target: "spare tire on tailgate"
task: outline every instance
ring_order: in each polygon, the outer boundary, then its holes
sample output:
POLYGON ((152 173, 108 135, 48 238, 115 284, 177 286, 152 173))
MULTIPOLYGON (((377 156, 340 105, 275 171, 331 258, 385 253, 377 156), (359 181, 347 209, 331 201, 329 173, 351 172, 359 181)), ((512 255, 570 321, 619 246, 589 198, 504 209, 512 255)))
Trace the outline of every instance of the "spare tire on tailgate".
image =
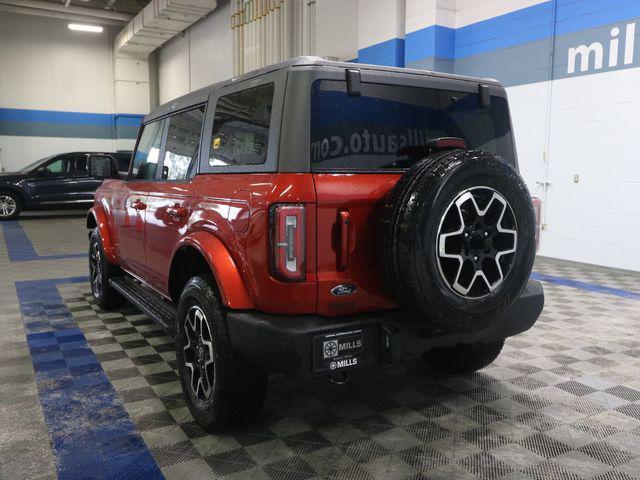
POLYGON ((467 150, 449 150, 431 155, 412 166, 397 183, 385 205, 383 242, 386 277, 390 293, 401 307, 439 329, 451 332, 479 330, 488 326, 505 313, 522 292, 529 278, 535 254, 535 217, 530 195, 524 182, 516 170, 499 157, 483 151, 467 150))

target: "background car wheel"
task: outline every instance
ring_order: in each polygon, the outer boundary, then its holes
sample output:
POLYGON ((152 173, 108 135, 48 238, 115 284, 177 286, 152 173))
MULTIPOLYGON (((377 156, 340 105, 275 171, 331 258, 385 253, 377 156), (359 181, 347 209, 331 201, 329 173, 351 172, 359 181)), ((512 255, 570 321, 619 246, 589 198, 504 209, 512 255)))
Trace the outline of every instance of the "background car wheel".
POLYGON ((0 221, 13 219, 17 217, 21 211, 21 203, 20 199, 18 195, 12 192, 4 192, 0 191, 0 221))
POLYGON ((439 348, 434 349, 424 354, 423 358, 429 365, 435 369, 445 373, 454 374, 466 373, 479 370, 491 364, 499 355, 504 345, 505 340, 499 340, 494 342, 471 345, 463 345, 439 348))
POLYGON ((387 286, 392 296, 409 314, 442 331, 476 331, 488 327, 506 313, 525 287, 529 279, 535 255, 535 218, 531 198, 524 182, 516 170, 495 155, 480 151, 454 150, 434 154, 417 163, 397 183, 385 206, 383 242, 387 286))
POLYGON ((93 230, 90 235, 89 250, 89 266, 90 280, 93 296, 97 305, 104 310, 110 310, 120 307, 124 302, 124 298, 110 285, 109 280, 121 274, 121 270, 117 266, 110 263, 105 256, 100 236, 97 230, 93 230))
POLYGON ((231 346, 226 325, 225 310, 220 306, 212 277, 193 277, 186 285, 179 301, 176 338, 176 351, 180 379, 190 412, 198 424, 213 432, 223 431, 233 426, 244 424, 254 419, 260 412, 266 392, 267 373, 251 365, 235 353, 231 346))

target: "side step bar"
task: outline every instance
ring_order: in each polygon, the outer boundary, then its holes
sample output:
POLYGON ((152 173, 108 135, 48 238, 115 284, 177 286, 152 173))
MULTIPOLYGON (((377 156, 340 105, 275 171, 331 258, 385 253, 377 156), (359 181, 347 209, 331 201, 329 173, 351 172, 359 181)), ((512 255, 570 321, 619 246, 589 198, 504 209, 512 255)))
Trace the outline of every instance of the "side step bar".
POLYGON ((150 317, 164 329, 167 334, 175 337, 175 323, 177 316, 177 311, 175 307, 167 302, 155 292, 141 284, 125 273, 124 275, 110 279, 110 285, 131 303, 150 317))

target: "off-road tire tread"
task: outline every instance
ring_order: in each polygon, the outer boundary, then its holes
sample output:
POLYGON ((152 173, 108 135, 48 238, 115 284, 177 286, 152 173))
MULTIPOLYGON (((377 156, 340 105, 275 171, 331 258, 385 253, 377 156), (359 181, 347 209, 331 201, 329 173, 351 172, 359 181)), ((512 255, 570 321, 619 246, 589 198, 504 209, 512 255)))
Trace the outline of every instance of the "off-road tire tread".
POLYGON ((99 297, 92 295, 97 306, 106 311, 114 310, 122 306, 125 302, 124 297, 109 284, 109 279, 122 275, 122 270, 116 265, 109 262, 105 255, 101 238, 97 229, 93 229, 90 236, 89 247, 90 254, 93 242, 97 241, 99 245, 102 263, 103 280, 102 295, 99 297))
MULTIPOLYGON (((210 309, 214 315, 207 314, 208 321, 215 337, 214 341, 218 352, 218 368, 216 372, 218 376, 216 383, 218 387, 217 398, 215 409, 212 408, 205 412, 196 409, 188 399, 188 408, 198 423, 211 432, 222 432, 232 427, 243 425, 255 419, 259 414, 265 398, 267 382, 267 373, 254 366, 236 354, 231 345, 226 320, 226 310, 221 304, 214 279, 209 275, 192 277, 187 283, 181 296, 180 306, 191 289, 199 289, 206 298, 210 299, 209 305, 201 305, 202 309, 210 309)), ((183 315, 179 306, 179 316, 183 315)))

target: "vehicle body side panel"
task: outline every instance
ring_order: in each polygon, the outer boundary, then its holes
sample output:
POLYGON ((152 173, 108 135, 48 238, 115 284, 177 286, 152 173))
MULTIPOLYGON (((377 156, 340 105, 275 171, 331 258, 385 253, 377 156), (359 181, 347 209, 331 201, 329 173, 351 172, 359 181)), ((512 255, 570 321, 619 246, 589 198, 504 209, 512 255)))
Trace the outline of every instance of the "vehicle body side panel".
POLYGON ((253 309, 254 305, 245 283, 231 254, 224 244, 214 233, 203 230, 193 232, 181 240, 176 247, 176 252, 186 246, 190 246, 199 251, 208 262, 219 289, 221 300, 226 307, 234 309, 253 309))
POLYGON ((317 239, 318 313, 327 316, 337 316, 391 308, 396 306, 385 293, 383 278, 382 251, 382 218, 385 199, 400 177, 401 173, 390 173, 364 174, 313 174, 317 196, 317 239), (342 267, 338 266, 342 237, 346 233, 349 238, 344 240, 348 243, 348 264, 342 267), (339 285, 355 286, 355 292, 342 296, 331 293, 332 289, 339 285), (344 232, 338 228, 340 212, 346 212, 349 222, 344 232))
POLYGON ((193 193, 193 188, 191 182, 153 182, 148 185, 147 206, 145 216, 145 259, 148 275, 147 282, 156 289, 164 292, 168 285, 172 256, 178 243, 187 231, 193 193), (184 215, 177 215, 178 211, 182 211, 184 215))
MULTIPOLYGON (((124 268, 141 277, 146 278, 145 241, 144 223, 145 217, 145 211, 132 208, 135 201, 146 203, 147 199, 146 188, 150 182, 136 181, 113 181, 108 185, 111 192, 110 202, 112 211, 112 219, 115 235, 114 241, 118 263, 124 268)), ((101 192, 105 187, 104 185, 99 191, 101 192)))
MULTIPOLYGON (((88 215, 93 217, 101 239, 104 253, 108 261, 112 263, 117 263, 117 258, 115 252, 116 250, 112 241, 111 229, 109 225, 109 220, 110 216, 105 212, 105 207, 102 202, 96 204, 89 210, 88 215)), ((105 203, 108 207, 108 202, 104 202, 105 203)))
POLYGON ((312 179, 310 175, 269 173, 253 174, 199 174, 193 181, 193 188, 195 193, 187 236, 198 231, 205 231, 216 236, 230 253, 237 267, 254 307, 261 311, 275 313, 315 313, 317 289, 316 282, 315 192, 312 179), (269 208, 276 203, 302 203, 306 205, 306 279, 302 282, 284 282, 273 277, 270 272, 269 237, 269 208))

